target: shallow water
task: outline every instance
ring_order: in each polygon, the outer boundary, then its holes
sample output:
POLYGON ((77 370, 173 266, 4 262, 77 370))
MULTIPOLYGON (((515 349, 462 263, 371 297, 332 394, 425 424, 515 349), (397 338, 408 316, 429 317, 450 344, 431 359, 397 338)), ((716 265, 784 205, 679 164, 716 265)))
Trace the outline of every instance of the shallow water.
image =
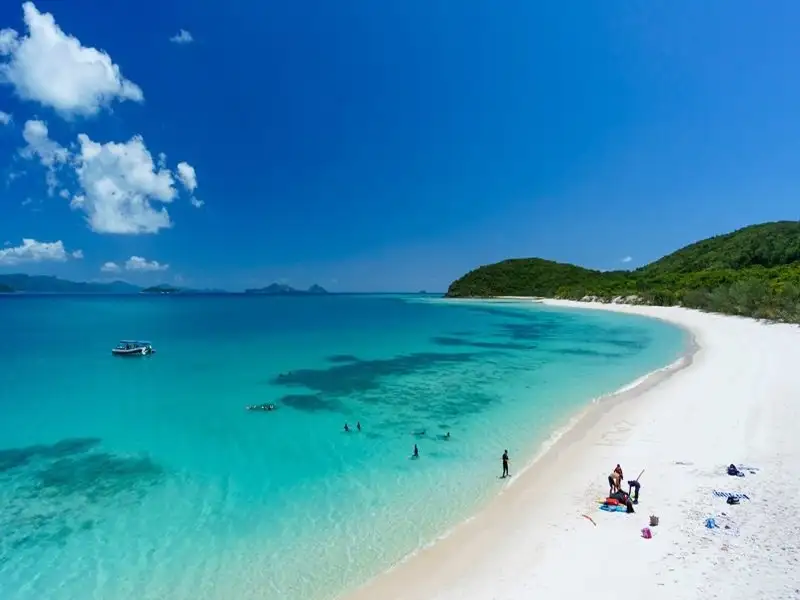
POLYGON ((499 454, 508 447, 514 465, 524 464, 553 430, 593 397, 608 393, 679 356, 687 342, 683 332, 662 322, 624 315, 558 310, 541 306, 419 301, 393 297, 350 296, 283 298, 236 296, 180 297, 71 297, 0 297, 0 528, 0 597, 27 600, 192 598, 322 600, 364 580, 469 515, 501 487, 499 454), (111 358, 109 351, 119 338, 151 338, 158 352, 153 358, 111 358), (280 409, 272 413, 247 413, 244 404, 274 402, 280 409), (364 431, 345 433, 342 425, 358 421, 364 431), (420 459, 409 457, 416 442, 420 459))

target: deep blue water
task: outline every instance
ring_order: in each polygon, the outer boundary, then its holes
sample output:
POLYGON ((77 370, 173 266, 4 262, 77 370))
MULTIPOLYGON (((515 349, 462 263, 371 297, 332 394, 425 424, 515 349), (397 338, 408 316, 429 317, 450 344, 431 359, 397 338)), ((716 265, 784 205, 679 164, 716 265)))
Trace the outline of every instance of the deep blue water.
POLYGON ((686 341, 682 331, 655 320, 588 311, 561 311, 546 307, 360 296, 278 298, 235 296, 0 297, 0 593, 0 597, 24 600, 121 599, 322 599, 360 583, 464 518, 499 490, 499 455, 508 447, 516 465, 533 456, 543 441, 592 398, 610 392, 681 355, 686 341), (122 338, 150 339, 158 351, 152 358, 123 359, 110 356, 110 348, 122 338), (247 413, 243 406, 266 401, 279 405, 274 414, 247 413), (364 431, 345 433, 342 425, 359 421, 364 431), (414 443, 420 448, 420 459, 409 459, 414 443))

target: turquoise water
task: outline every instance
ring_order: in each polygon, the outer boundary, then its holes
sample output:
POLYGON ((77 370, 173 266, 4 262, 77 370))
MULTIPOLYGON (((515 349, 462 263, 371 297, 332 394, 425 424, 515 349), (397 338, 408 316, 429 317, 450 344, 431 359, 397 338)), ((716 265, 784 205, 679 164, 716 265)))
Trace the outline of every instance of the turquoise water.
POLYGON ((501 488, 499 455, 507 447, 516 466, 533 456, 552 431, 593 397, 610 392, 681 355, 686 342, 684 332, 654 320, 588 311, 559 311, 548 307, 416 300, 363 296, 280 298, 236 296, 180 297, 72 297, 0 297, 0 597, 24 600, 112 599, 326 599, 353 587, 462 520, 501 488), (121 338, 152 339, 158 354, 147 358, 114 358, 109 349, 121 338), (274 402, 280 407, 274 413, 247 413, 244 404, 274 402), (363 432, 344 433, 343 424, 361 422, 363 432), (409 459, 414 443, 419 445, 420 460, 409 459))

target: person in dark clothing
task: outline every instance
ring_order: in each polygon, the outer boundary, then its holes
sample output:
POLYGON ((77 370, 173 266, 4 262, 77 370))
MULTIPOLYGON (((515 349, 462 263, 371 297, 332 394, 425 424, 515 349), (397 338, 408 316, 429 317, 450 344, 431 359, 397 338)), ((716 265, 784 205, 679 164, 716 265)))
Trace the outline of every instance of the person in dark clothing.
POLYGON ((413 457, 415 458, 419 458, 419 453, 418 448, 416 444, 414 444, 413 457))
POLYGON ((359 432, 363 429, 362 428, 359 420, 357 423, 357 429, 359 432))
POLYGON ((502 463, 503 471, 502 478, 505 478, 509 476, 509 461, 508 450, 506 449, 502 456, 502 463))
POLYGON ((629 490, 628 494, 631 495, 631 492, 633 492, 632 499, 632 504, 638 504, 639 498, 639 493, 641 485, 637 480, 629 480, 628 482, 629 490))

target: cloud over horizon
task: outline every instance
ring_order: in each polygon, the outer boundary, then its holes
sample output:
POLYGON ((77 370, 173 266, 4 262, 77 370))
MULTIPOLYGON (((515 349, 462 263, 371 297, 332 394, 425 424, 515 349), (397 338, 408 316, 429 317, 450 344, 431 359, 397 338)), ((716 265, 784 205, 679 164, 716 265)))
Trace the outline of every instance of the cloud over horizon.
POLYGON ((0 265, 11 266, 27 263, 54 262, 64 262, 71 258, 78 259, 83 259, 83 252, 79 250, 69 253, 61 240, 53 242, 42 242, 29 238, 24 238, 20 246, 13 247, 7 242, 5 247, 0 250, 0 265))

